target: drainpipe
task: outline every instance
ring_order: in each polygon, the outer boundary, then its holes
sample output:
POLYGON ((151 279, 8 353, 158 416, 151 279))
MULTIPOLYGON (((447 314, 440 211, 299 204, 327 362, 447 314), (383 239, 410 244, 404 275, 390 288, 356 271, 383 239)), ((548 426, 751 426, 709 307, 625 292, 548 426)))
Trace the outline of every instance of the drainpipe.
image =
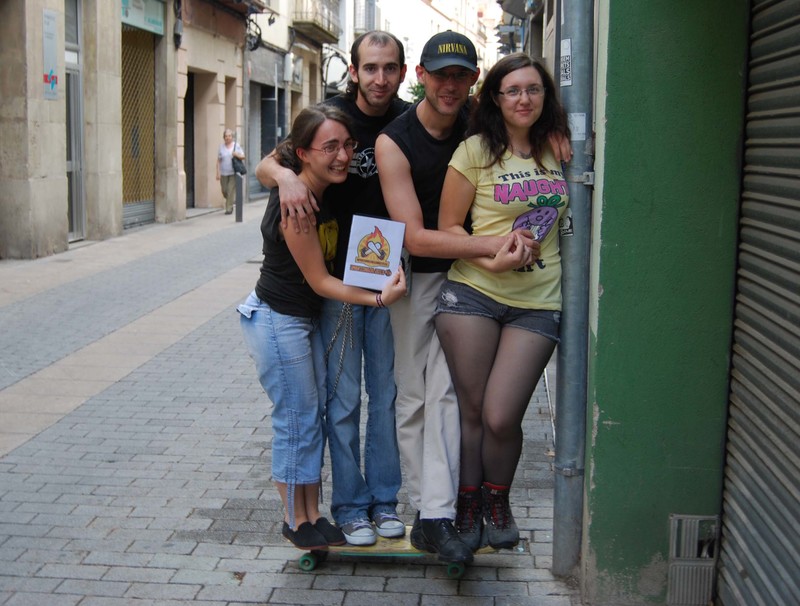
POLYGON ((560 27, 557 37, 560 43, 559 83, 562 101, 568 113, 574 157, 565 169, 570 195, 569 209, 561 228, 561 238, 563 311, 557 360, 558 364, 556 393, 554 517, 552 574, 563 577, 577 574, 580 558, 583 499, 587 389, 588 329, 588 298, 593 172, 593 26, 594 0, 561 0, 557 17, 560 27))

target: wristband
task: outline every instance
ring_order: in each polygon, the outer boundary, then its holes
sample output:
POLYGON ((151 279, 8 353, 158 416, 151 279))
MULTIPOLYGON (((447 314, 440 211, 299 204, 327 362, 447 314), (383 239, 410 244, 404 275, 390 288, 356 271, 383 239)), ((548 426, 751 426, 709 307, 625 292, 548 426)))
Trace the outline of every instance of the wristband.
POLYGON ((376 296, 376 303, 378 308, 381 308, 385 307, 384 303, 382 301, 381 293, 377 293, 376 296))

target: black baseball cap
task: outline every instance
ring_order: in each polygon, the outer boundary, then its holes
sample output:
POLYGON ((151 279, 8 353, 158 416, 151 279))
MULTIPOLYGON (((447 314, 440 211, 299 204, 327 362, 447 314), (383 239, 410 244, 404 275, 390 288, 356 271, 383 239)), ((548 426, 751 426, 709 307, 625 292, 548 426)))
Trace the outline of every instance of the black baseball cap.
POLYGON ((422 52, 420 63, 427 71, 435 71, 451 66, 459 66, 464 67, 474 72, 478 72, 477 57, 477 52, 471 40, 462 34, 448 30, 436 34, 427 41, 422 52))

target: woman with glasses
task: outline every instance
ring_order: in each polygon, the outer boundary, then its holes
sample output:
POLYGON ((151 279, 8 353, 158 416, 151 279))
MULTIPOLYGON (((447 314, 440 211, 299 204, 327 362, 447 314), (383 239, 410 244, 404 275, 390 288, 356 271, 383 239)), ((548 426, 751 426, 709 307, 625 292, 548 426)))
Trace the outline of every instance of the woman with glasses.
POLYGON ((318 321, 323 296, 361 305, 381 307, 393 303, 405 294, 405 276, 400 269, 391 277, 380 293, 345 285, 328 272, 335 255, 338 229, 329 209, 322 204, 323 193, 330 184, 344 182, 356 146, 348 117, 338 109, 322 105, 303 109, 294 121, 289 137, 276 148, 275 156, 282 165, 293 170, 317 200, 316 230, 305 232, 281 228, 280 191, 273 187, 261 226, 264 258, 256 288, 238 308, 245 341, 258 373, 260 382, 273 404, 272 476, 282 500, 285 511, 282 534, 298 548, 317 550, 346 543, 343 533, 322 516, 318 508, 324 443, 323 417, 326 394, 324 352, 318 321))
POLYGON ((530 265, 509 268, 501 256, 455 260, 442 287, 436 311, 436 329, 447 359, 458 398, 461 417, 460 481, 456 525, 460 538, 474 550, 487 543, 496 548, 512 547, 520 538, 510 507, 509 492, 522 450, 522 420, 535 387, 558 342, 561 301, 558 223, 568 204, 568 192, 561 164, 555 159, 550 142, 570 137, 565 113, 557 98, 553 80, 544 67, 521 52, 501 58, 487 74, 473 107, 467 139, 461 143, 451 159, 442 192, 439 216, 439 229, 463 234, 466 217, 470 217, 473 236, 503 235, 520 228, 530 231, 534 240, 530 265))

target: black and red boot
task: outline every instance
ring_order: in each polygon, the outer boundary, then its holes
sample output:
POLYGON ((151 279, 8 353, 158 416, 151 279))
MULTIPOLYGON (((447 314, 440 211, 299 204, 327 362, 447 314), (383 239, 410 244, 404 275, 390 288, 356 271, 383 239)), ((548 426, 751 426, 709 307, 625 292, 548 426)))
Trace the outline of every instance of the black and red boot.
POLYGON ((461 541, 469 547, 473 553, 480 548, 483 523, 482 498, 481 490, 473 486, 462 486, 459 488, 455 526, 461 541))
POLYGON ((511 548, 519 542, 519 530, 514 520, 509 501, 509 486, 501 486, 483 482, 484 519, 489 545, 494 548, 511 548))

